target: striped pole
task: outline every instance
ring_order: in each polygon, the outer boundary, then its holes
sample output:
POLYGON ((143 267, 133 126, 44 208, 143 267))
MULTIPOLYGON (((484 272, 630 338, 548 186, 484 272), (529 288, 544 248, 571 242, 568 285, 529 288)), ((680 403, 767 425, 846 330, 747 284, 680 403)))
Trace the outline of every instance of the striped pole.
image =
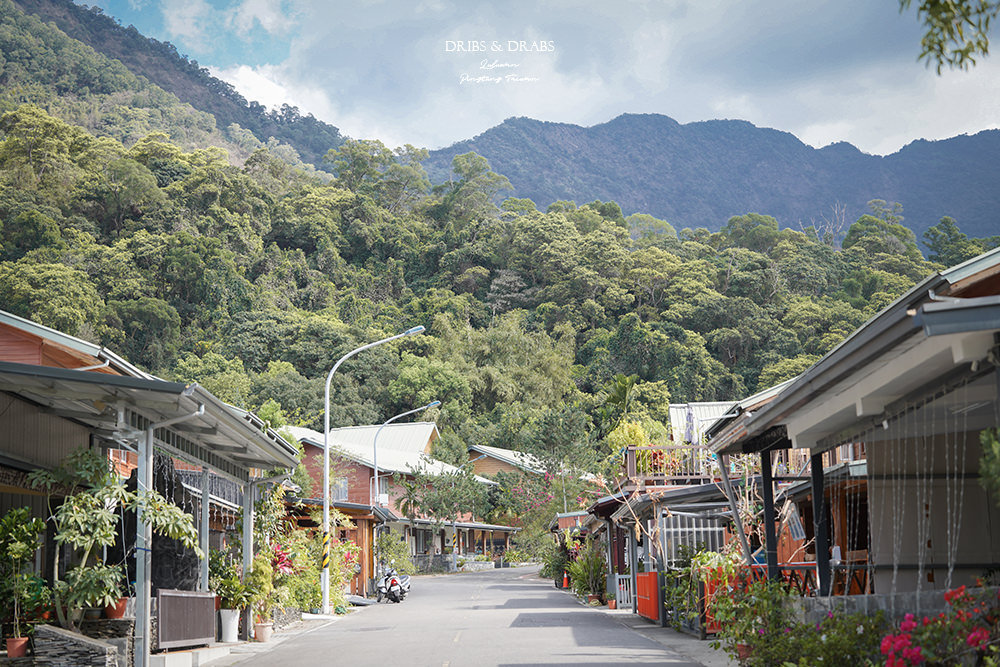
POLYGON ((324 531, 323 538, 323 547, 322 568, 326 570, 329 566, 330 554, 329 556, 330 548, 330 536, 328 531, 324 531))

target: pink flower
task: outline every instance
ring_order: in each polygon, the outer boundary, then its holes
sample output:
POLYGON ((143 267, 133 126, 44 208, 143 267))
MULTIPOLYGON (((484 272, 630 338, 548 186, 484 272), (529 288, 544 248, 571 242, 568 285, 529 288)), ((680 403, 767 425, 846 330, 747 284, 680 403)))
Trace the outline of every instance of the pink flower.
POLYGON ((910 633, 917 627, 917 623, 915 622, 913 614, 909 613, 905 615, 904 621, 900 625, 900 630, 905 633, 910 633))
POLYGON ((967 637, 966 642, 968 646, 979 649, 983 648, 989 639, 989 630, 983 627, 977 627, 967 637))

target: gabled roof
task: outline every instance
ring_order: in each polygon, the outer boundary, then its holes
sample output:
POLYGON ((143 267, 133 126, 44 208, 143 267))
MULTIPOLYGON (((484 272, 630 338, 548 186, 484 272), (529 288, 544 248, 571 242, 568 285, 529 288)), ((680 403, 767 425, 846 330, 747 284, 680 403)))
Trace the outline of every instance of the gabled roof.
MULTIPOLYGON (((380 472, 392 472, 409 475, 414 470, 422 470, 434 474, 454 473, 460 469, 449 464, 432 458, 422 452, 397 449, 383 449, 381 434, 378 441, 377 463, 380 472)), ((366 442, 360 442, 356 439, 341 440, 336 434, 344 429, 331 429, 330 434, 331 453, 338 453, 347 458, 370 468, 375 468, 373 438, 366 442)), ((322 449, 324 445, 322 433, 303 427, 285 427, 299 441, 322 449)), ((475 476, 478 482, 493 486, 497 483, 482 477, 475 476)))
MULTIPOLYGON (((183 459, 212 467, 217 471, 239 481, 248 479, 252 468, 293 467, 296 462, 296 449, 253 413, 225 403, 199 385, 165 381, 141 370, 105 348, 1 310, 0 328, 18 337, 38 341, 49 362, 70 362, 71 367, 0 361, 0 388, 46 411, 89 428, 99 436, 125 443, 134 442, 137 433, 150 424, 193 413, 203 406, 203 414, 156 432, 158 446, 183 459)), ((0 358, 7 352, 14 354, 16 350, 0 350, 0 358)))
MULTIPOLYGON (((0 310, 0 327, 5 326, 35 338, 54 349, 71 354, 81 355, 97 360, 100 364, 84 364, 93 371, 116 373, 133 377, 140 377, 150 379, 154 377, 131 364, 108 349, 2 310, 0 310)), ((81 367, 74 367, 79 371, 81 367)))
POLYGON ((544 466, 540 459, 528 453, 482 445, 470 445, 467 451, 479 453, 511 465, 527 472, 538 474, 545 474, 544 466))

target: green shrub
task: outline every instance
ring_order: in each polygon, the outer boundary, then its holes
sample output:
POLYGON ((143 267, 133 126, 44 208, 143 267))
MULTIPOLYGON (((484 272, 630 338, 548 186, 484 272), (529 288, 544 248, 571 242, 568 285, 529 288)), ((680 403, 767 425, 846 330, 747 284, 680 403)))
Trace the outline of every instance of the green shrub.
POLYGON ((590 595, 605 595, 606 589, 607 564, 600 544, 589 536, 580 548, 576 559, 569 564, 568 570, 574 592, 581 596, 590 595))

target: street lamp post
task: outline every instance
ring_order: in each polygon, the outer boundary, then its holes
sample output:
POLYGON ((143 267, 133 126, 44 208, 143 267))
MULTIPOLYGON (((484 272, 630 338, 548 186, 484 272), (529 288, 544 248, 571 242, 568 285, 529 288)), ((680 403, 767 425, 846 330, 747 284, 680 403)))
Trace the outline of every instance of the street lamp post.
POLYGON ((376 431, 373 441, 373 467, 374 471, 373 482, 374 491, 370 491, 370 503, 373 507, 377 505, 379 500, 379 472, 377 454, 377 444, 379 436, 384 427, 400 418, 423 411, 427 409, 441 405, 441 401, 435 400, 428 404, 421 407, 398 414, 385 421, 376 431))
POLYGON ((330 536, 329 525, 330 503, 329 468, 330 463, 329 442, 330 421, 329 417, 330 407, 330 392, 332 377, 343 362, 358 353, 376 346, 407 336, 423 333, 426 329, 422 325, 411 328, 402 333, 379 340, 354 349, 339 359, 332 368, 327 377, 325 387, 324 420, 324 429, 323 498, 323 557, 321 577, 322 599, 322 613, 326 614, 330 613, 329 580, 329 548, 330 536))
MULTIPOLYGON (((377 444, 380 433, 387 425, 400 418, 423 411, 441 404, 440 400, 435 400, 421 407, 404 412, 396 415, 383 422, 376 431, 373 440, 373 468, 374 472, 373 476, 372 485, 373 489, 370 489, 370 502, 374 515, 374 509, 379 503, 379 472, 377 458, 377 444)), ((377 549, 377 526, 374 535, 375 543, 373 546, 377 549)), ((381 565, 376 569, 381 570, 381 565)), ((376 577, 380 576, 376 573, 376 577)))

